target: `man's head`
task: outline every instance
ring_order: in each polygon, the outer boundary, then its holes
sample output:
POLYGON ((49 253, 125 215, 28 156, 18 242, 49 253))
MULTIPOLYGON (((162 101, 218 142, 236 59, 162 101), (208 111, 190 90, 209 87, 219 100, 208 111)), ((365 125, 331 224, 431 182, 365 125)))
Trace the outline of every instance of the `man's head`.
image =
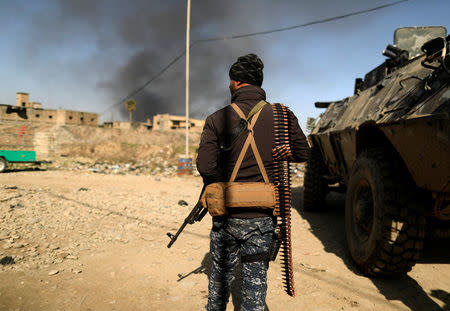
POLYGON ((255 85, 261 87, 263 80, 263 72, 264 64, 258 56, 254 54, 248 54, 238 58, 238 59, 231 67, 229 72, 230 82, 230 90, 231 94, 241 87, 248 85, 255 85))

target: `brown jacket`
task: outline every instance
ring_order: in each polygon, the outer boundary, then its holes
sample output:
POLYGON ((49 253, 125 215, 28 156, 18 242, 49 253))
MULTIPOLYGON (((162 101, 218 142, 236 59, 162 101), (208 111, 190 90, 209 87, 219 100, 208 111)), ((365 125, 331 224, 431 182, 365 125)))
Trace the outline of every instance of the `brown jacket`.
MULTIPOLYGON (((220 139, 226 131, 231 129, 238 123, 240 118, 231 106, 226 106, 207 117, 201 138, 197 161, 197 168, 203 178, 205 184, 221 181, 229 181, 232 172, 247 135, 241 135, 229 152, 221 151, 219 147, 220 139)), ((253 130, 256 143, 270 182, 273 182, 273 165, 272 150, 274 143, 273 111, 270 105, 266 105, 262 110, 253 130)), ((246 116, 258 102, 266 99, 265 91, 260 87, 249 85, 239 89, 232 95, 231 102, 237 104, 246 116)), ((305 162, 309 156, 309 146, 294 114, 290 112, 292 128, 290 128, 291 146, 294 162, 305 162)), ((251 148, 249 148, 243 160, 235 181, 240 182, 264 182, 251 148)), ((246 211, 242 210, 230 216, 244 218, 266 216, 268 211, 260 210, 246 211)))

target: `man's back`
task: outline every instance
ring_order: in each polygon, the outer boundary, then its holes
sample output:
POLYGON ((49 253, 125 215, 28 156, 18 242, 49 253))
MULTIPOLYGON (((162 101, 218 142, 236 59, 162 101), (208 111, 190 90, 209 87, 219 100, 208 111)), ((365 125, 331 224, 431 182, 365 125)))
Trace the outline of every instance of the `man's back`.
MULTIPOLYGON (((228 151, 220 150, 220 142, 239 122, 240 118, 231 106, 227 106, 214 113, 207 118, 200 143, 197 161, 197 167, 206 184, 222 181, 229 181, 233 170, 248 134, 244 132, 236 141, 228 151)), ((270 181, 273 183, 273 161, 272 150, 274 146, 274 136, 273 113, 271 105, 264 105, 254 127, 253 132, 258 150, 270 181)), ((239 89, 232 95, 231 102, 236 104, 246 116, 257 103, 266 98, 265 90, 257 86, 249 85, 239 89)), ((305 161, 309 153, 309 148, 304 135, 300 128, 296 117, 290 112, 290 123, 291 145, 294 161, 305 161)), ((263 177, 259 168, 253 150, 249 148, 244 157, 235 180, 239 182, 264 182, 263 177)), ((267 216, 268 210, 262 211, 238 211, 231 216, 238 217, 250 217, 267 216)))
MULTIPOLYGON (((214 113, 207 118, 199 149, 199 156, 197 160, 198 169, 207 183, 229 180, 237 159, 246 139, 248 134, 245 132, 238 138, 228 151, 221 151, 219 147, 220 139, 229 133, 230 130, 239 123, 240 118, 231 106, 227 106, 214 113)), ((272 170, 273 126, 273 113, 269 104, 263 107, 258 119, 253 130, 256 143, 270 181, 273 183, 272 170)), ((232 97, 232 101, 247 115, 258 102, 265 99, 265 91, 256 86, 247 86, 238 90, 232 97)), ((263 182, 263 178, 257 164, 251 147, 247 151, 237 175, 236 181, 245 182, 263 182)))
MULTIPOLYGON (((206 120, 199 148, 199 152, 197 160, 197 167, 202 176, 207 184, 220 181, 228 181, 237 159, 245 141, 247 134, 242 134, 229 151, 221 151, 219 147, 221 136, 226 135, 238 123, 240 118, 231 106, 226 106, 209 116, 206 120)), ((257 146, 270 181, 273 182, 273 163, 272 150, 274 146, 274 137, 273 112, 270 105, 264 106, 253 130, 257 146)), ((238 89, 232 96, 231 102, 236 104, 240 108, 246 116, 258 102, 266 98, 265 91, 259 87, 251 85, 238 89)), ((291 149, 294 162, 301 162, 306 161, 309 155, 309 148, 307 144, 305 136, 298 125, 298 121, 294 114, 290 113, 289 117, 290 125, 291 149)), ((263 179, 252 151, 250 147, 245 156, 241 167, 236 177, 236 181, 247 182, 262 182, 263 179)))

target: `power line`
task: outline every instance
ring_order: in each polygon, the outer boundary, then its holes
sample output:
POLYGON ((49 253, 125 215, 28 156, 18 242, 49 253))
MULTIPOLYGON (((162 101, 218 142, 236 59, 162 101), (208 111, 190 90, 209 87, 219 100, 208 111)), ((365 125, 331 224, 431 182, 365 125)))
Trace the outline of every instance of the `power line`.
MULTIPOLYGON (((375 11, 400 4, 401 3, 409 1, 410 0, 401 0, 379 6, 346 14, 314 21, 296 25, 286 27, 263 31, 244 34, 230 36, 207 38, 209 39, 202 39, 196 40, 190 44, 190 48, 199 43, 203 43, 217 41, 221 41, 237 39, 250 37, 263 35, 292 30, 306 27, 314 25, 326 23, 342 19, 375 11)), ((118 106, 128 99, 132 97, 137 94, 145 88, 151 83, 158 78, 165 72, 181 58, 185 55, 186 51, 184 51, 176 57, 167 65, 155 75, 150 79, 142 85, 131 92, 117 103, 112 105, 100 114, 102 115, 114 107, 118 106)))
POLYGON ((223 40, 235 39, 248 37, 268 34, 285 31, 301 28, 313 25, 325 23, 338 20, 347 18, 352 16, 359 15, 370 12, 378 10, 399 4, 403 2, 407 2, 409 0, 401 0, 376 7, 364 10, 354 12, 342 15, 324 19, 314 21, 302 24, 286 27, 264 31, 257 32, 245 34, 237 35, 226 37, 221 37, 206 39, 199 40, 196 42, 207 42, 223 40))

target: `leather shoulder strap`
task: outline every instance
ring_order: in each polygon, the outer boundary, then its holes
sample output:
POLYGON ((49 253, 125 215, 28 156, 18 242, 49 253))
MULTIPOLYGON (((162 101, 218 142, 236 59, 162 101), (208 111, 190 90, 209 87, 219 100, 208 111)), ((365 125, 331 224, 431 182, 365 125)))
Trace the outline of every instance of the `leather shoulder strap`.
POLYGON ((240 117, 243 119, 247 119, 246 118, 244 114, 241 109, 236 105, 238 104, 232 103, 231 106, 239 116, 240 117))
POLYGON ((259 111, 267 104, 269 104, 266 101, 262 100, 261 101, 257 103, 249 113, 247 117, 247 121, 249 121, 253 115, 257 113, 259 111))
MULTIPOLYGON (((260 115, 262 108, 268 103, 264 101, 260 101, 250 112, 246 120, 253 119, 249 123, 248 128, 249 132, 247 138, 239 155, 231 176, 230 183, 234 181, 237 175, 239 169, 242 164, 243 159, 247 151, 249 146, 251 146, 256 160, 264 180, 267 183, 269 183, 269 179, 257 147, 256 142, 254 138, 253 132, 253 128, 260 115)), ((231 106, 241 118, 245 118, 245 116, 240 108, 234 103, 231 106)))
POLYGON ((241 118, 247 120, 249 122, 253 115, 254 115, 259 111, 267 104, 268 104, 266 101, 262 100, 256 104, 249 113, 247 117, 245 117, 245 116, 241 109, 234 103, 231 104, 232 107, 241 118))

